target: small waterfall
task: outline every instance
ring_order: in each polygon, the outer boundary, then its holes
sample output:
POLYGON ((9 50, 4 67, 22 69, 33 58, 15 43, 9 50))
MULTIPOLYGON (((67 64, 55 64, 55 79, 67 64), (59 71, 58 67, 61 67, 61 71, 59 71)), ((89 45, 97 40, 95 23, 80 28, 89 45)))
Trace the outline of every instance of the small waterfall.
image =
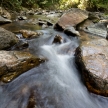
POLYGON ((1 85, 0 88, 0 108, 107 108, 108 106, 108 98, 103 97, 91 94, 88 91, 84 85, 81 80, 81 77, 78 71, 75 66, 74 56, 75 50, 78 45, 78 40, 74 38, 66 40, 68 41, 64 43, 59 45, 53 44, 51 45, 49 44, 54 37, 50 38, 50 36, 43 37, 45 38, 41 37, 33 40, 29 40, 30 44, 30 48, 32 53, 37 54, 46 58, 47 58, 47 61, 39 66, 39 67, 34 68, 25 73, 21 75, 10 83, 1 85), (36 106, 32 107, 28 107, 29 99, 32 94, 35 98, 35 102, 36 106), (48 44, 44 43, 44 40, 48 39, 48 37, 50 41, 48 44))

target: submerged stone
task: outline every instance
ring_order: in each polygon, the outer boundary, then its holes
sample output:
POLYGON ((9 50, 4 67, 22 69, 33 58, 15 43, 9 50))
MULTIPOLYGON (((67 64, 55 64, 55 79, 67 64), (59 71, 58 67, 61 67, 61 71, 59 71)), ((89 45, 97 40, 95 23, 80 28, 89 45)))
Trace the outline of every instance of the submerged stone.
POLYGON ((36 108, 36 97, 34 93, 35 92, 32 92, 29 97, 27 108, 36 108))

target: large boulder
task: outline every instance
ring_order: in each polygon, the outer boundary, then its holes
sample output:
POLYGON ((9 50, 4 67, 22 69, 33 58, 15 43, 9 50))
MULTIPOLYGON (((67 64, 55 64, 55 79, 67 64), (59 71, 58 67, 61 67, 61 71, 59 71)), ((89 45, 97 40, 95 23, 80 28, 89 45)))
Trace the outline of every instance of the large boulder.
POLYGON ((94 93, 106 96, 108 96, 108 44, 107 40, 103 39, 94 39, 96 40, 88 41, 83 41, 81 45, 76 49, 76 62, 79 68, 81 69, 83 78, 84 78, 85 83, 89 91, 93 92, 94 93))
POLYGON ((57 23, 55 24, 54 28, 57 29, 61 29, 62 30, 63 29, 64 31, 65 27, 70 26, 74 26, 75 28, 75 26, 83 21, 88 18, 88 12, 75 8, 72 9, 63 14, 57 23))
POLYGON ((14 45, 18 42, 18 39, 15 34, 9 31, 5 30, 5 29, 0 27, 0 50, 6 49, 9 48, 14 45))
POLYGON ((1 81, 5 82, 9 82, 13 80, 15 78, 21 74, 34 67, 39 65, 41 63, 45 61, 45 59, 42 59, 38 57, 34 56, 28 52, 14 51, 2 51, 4 50, 0 51, 0 77, 1 81))

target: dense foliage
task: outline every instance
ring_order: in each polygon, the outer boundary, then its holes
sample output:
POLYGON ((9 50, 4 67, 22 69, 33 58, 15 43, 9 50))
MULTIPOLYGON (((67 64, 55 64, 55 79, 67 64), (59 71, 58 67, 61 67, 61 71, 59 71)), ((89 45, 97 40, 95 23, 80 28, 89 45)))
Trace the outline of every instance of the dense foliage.
POLYGON ((108 11, 108 7, 107 9, 108 5, 108 0, 79 0, 80 2, 78 6, 80 8, 88 10, 92 10, 95 11, 93 10, 98 11, 108 11))
POLYGON ((0 0, 0 5, 6 8, 17 10, 19 10, 23 7, 32 8, 39 8, 37 7, 46 8, 56 8, 54 7, 59 6, 59 0, 0 0))
POLYGON ((23 7, 32 8, 30 7, 35 8, 41 7, 40 8, 56 9, 64 9, 68 8, 77 7, 83 9, 92 10, 101 11, 99 10, 103 11, 102 10, 106 11, 107 10, 108 12, 107 6, 108 8, 108 0, 0 0, 1 1, 0 4, 1 6, 12 9, 17 10, 19 10, 23 7))
POLYGON ((33 6, 37 3, 36 2, 35 0, 0 0, 1 2, 0 1, 1 5, 2 6, 6 8, 8 8, 14 10, 19 10, 23 7, 21 6, 28 7, 35 7, 33 6))

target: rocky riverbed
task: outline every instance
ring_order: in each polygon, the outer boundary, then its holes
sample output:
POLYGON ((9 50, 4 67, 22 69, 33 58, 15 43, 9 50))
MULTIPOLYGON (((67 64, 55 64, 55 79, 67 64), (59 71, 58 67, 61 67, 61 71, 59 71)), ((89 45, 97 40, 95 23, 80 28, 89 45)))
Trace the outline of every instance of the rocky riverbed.
POLYGON ((108 61, 108 53, 107 55, 108 49, 108 16, 102 13, 94 12, 89 12, 74 8, 67 11, 57 11, 37 10, 23 11, 20 13, 15 14, 11 16, 6 10, 4 13, 1 13, 0 20, 0 67, 0 100, 3 104, 0 105, 0 108, 86 108, 107 108, 108 94, 108 67, 107 69, 108 61))

